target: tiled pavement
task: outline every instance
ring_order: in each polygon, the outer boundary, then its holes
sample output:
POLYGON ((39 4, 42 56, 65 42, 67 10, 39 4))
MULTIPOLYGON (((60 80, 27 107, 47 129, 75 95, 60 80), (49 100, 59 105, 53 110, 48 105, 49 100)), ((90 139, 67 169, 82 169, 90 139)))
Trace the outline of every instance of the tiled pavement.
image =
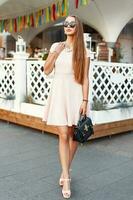
MULTIPOLYGON (((36 130, 8 123, 1 121, 0 124, 0 200, 62 200, 61 190, 58 184, 58 180, 60 173, 58 154, 58 137, 51 134, 43 134, 36 130)), ((80 145, 74 160, 71 174, 72 178, 72 182, 71 186, 72 190, 72 200, 133 200, 133 132, 122 134, 115 136, 103 138, 91 141, 87 144, 82 146, 80 145)))

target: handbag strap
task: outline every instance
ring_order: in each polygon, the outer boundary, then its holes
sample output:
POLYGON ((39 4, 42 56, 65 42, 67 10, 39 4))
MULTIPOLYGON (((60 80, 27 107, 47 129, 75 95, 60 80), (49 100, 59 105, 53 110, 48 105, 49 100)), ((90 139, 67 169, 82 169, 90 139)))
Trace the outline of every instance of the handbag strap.
POLYGON ((85 113, 85 115, 81 114, 80 113, 80 118, 81 120, 87 117, 85 113))

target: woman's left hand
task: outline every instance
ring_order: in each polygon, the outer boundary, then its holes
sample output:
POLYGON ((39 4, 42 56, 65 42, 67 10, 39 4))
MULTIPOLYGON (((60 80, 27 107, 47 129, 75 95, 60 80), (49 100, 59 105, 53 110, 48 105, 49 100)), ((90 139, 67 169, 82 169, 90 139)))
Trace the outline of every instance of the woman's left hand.
POLYGON ((80 111, 79 109, 80 114, 85 115, 87 112, 87 102, 85 101, 83 101, 80 107, 80 111))

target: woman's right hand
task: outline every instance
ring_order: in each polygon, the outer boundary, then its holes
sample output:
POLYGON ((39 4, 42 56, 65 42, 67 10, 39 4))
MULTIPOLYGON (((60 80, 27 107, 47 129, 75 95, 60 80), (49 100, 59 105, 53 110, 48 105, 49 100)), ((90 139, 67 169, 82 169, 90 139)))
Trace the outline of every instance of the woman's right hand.
POLYGON ((65 47, 65 43, 64 42, 60 42, 55 48, 55 53, 56 51, 59 55, 61 52, 65 47))
POLYGON ((63 42, 61 42, 57 44, 53 52, 49 54, 45 62, 44 67, 44 73, 47 75, 52 72, 52 71, 54 67, 55 62, 58 56, 65 47, 65 43, 63 42))

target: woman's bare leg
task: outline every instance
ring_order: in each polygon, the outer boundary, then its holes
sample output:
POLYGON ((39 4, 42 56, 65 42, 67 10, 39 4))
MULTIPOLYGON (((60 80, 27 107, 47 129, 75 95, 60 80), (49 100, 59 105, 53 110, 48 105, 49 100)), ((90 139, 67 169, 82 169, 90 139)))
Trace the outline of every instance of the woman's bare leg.
MULTIPOLYGON (((69 141, 69 170, 71 165, 71 164, 75 154, 78 147, 78 142, 74 141, 73 142, 73 137, 74 127, 68 127, 69 141)), ((63 178, 63 172, 62 170, 61 178, 63 178)))
POLYGON ((70 151, 69 160, 69 168, 70 168, 72 161, 77 150, 78 146, 78 142, 74 141, 73 138, 74 127, 69 127, 69 137, 70 135, 69 140, 69 147, 70 151))
MULTIPOLYGON (((62 168, 63 178, 68 179, 69 177, 69 158, 70 154, 69 145, 69 137, 68 126, 57 126, 57 127, 59 134, 59 153, 61 165, 62 168)), ((70 182, 66 181, 64 181, 63 188, 63 190, 69 190, 70 186, 70 182)))
POLYGON ((60 160, 62 168, 62 169, 64 176, 69 176, 69 153, 70 155, 69 150, 69 140, 68 127, 66 126, 58 126, 57 128, 59 132, 59 150, 60 160))

